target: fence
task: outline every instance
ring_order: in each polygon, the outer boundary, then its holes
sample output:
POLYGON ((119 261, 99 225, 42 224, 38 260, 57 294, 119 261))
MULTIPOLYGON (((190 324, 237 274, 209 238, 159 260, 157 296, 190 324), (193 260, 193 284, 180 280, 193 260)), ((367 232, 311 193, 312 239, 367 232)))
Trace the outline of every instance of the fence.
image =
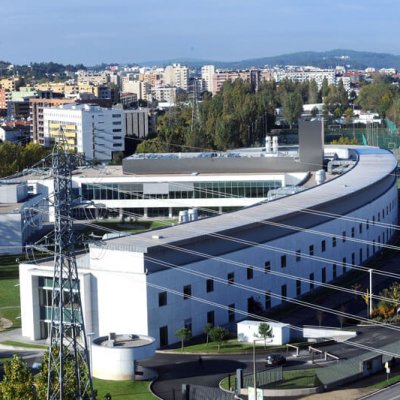
MULTIPOLYGON (((282 381, 283 377, 282 367, 278 367, 272 369, 256 372, 256 386, 259 387, 276 382, 282 381)), ((243 376, 243 387, 250 387, 248 386, 254 387, 254 374, 247 374, 243 376)))
POLYGON ((319 380, 326 388, 331 388, 347 382, 354 381, 378 370, 382 370, 385 362, 391 360, 394 354, 400 354, 400 341, 394 341, 394 342, 379 348, 381 354, 378 352, 366 352, 360 356, 345 360, 341 360, 332 366, 318 369, 316 373, 319 380))
POLYGON ((233 400, 236 398, 234 393, 229 392, 225 392, 219 389, 220 388, 202 386, 196 385, 182 385, 182 399, 185 400, 233 400))

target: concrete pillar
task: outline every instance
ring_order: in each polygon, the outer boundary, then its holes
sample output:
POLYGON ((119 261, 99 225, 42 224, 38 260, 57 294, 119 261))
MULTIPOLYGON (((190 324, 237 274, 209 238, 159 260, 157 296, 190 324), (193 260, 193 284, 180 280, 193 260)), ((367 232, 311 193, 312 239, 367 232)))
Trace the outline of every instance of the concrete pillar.
POLYGON ((146 208, 144 208, 144 213, 143 218, 148 218, 148 209, 146 208))
POLYGON ((168 216, 169 218, 173 218, 173 211, 172 207, 169 207, 168 212, 168 216))

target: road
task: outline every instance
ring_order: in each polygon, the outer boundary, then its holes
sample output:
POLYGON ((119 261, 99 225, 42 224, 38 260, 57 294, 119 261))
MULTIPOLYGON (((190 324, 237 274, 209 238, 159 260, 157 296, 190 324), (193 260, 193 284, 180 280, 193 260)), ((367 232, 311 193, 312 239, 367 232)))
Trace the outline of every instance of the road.
MULTIPOLYGON (((159 376, 153 386, 154 392, 160 397, 165 400, 174 400, 180 398, 182 383, 215 387, 218 387, 219 382, 230 374, 234 375, 237 369, 243 369, 245 373, 252 373, 253 369, 253 359, 251 354, 239 355, 218 355, 202 356, 202 361, 199 363, 199 356, 174 354, 157 354, 153 358, 139 364, 156 370, 159 376)), ((290 357, 285 368, 292 369, 316 367, 306 362, 311 358, 308 354, 303 357, 299 358, 290 357)), ((257 353, 256 370, 265 370, 265 354, 257 353)))
POLYGON ((360 400, 391 400, 399 400, 400 398, 400 383, 398 383, 394 385, 380 391, 367 396, 365 396, 359 399, 360 400))

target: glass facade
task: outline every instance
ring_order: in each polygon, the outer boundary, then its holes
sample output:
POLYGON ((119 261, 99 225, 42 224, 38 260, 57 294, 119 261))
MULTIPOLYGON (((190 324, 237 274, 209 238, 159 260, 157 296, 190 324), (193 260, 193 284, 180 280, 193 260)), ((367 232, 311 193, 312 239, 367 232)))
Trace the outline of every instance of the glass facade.
POLYGON ((144 184, 129 183, 87 184, 82 184, 82 195, 85 200, 118 200, 141 199, 168 199, 223 198, 237 197, 252 198, 266 198, 269 190, 281 187, 281 181, 242 181, 238 182, 228 181, 223 182, 201 182, 188 185, 188 190, 181 190, 185 188, 185 183, 171 183, 168 193, 156 193, 148 194, 144 193, 144 184))

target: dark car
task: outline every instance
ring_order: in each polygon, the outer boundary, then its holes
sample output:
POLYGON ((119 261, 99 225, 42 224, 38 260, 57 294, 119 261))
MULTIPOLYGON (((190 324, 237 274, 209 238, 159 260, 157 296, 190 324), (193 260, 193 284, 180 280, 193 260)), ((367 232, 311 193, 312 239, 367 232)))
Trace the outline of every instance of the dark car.
POLYGON ((277 354, 273 353, 266 356, 266 365, 269 366, 273 366, 282 365, 286 363, 286 358, 280 354, 277 354))

